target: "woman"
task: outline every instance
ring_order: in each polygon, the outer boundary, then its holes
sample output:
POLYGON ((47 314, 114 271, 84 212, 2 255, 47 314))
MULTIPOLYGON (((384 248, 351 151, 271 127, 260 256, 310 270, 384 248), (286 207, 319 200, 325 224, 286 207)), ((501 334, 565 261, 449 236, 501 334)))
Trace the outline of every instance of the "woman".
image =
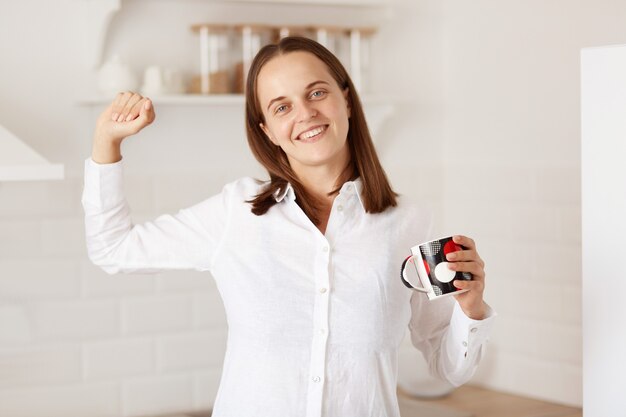
POLYGON ((215 417, 368 416, 399 416, 396 389, 398 348, 408 325, 413 344, 422 351, 433 373, 459 386, 471 377, 483 350, 493 315, 483 300, 484 265, 471 238, 456 236, 455 241, 468 249, 456 253, 454 269, 473 273, 474 281, 457 283, 469 292, 430 303, 424 295, 406 290, 398 276, 398 267, 409 247, 428 238, 430 218, 427 212, 406 203, 392 191, 375 152, 357 93, 345 69, 331 53, 315 42, 302 38, 283 38, 279 44, 264 47, 252 63, 246 87, 246 125, 249 144, 256 158, 269 171, 270 181, 262 183, 246 177, 225 186, 221 193, 173 216, 165 215, 147 224, 133 226, 121 190, 121 141, 154 121, 155 115, 150 100, 134 93, 121 93, 100 117, 95 132, 92 158, 87 160, 83 204, 85 208, 88 252, 92 261, 111 273, 182 268, 211 272, 222 297, 228 321, 229 333, 222 377, 213 412, 215 417))

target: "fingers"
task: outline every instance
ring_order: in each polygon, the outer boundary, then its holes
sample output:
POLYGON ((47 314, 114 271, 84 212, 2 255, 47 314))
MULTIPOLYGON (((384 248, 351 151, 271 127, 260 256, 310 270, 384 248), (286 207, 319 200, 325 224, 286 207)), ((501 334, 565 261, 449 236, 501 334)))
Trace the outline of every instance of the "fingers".
POLYGON ((138 132, 146 126, 150 124, 154 121, 155 117, 155 113, 152 104, 151 100, 147 98, 143 98, 135 107, 137 108, 138 115, 129 121, 129 126, 134 132, 134 133, 138 132))
POLYGON ((456 288, 463 289, 467 289, 472 291, 476 291, 481 293, 484 292, 485 284, 483 281, 475 280, 470 281, 468 280, 455 280, 454 279, 453 284, 456 288))
POLYGON ((477 251, 472 249, 473 250, 462 250, 454 252, 451 252, 446 255, 446 260, 452 262, 463 262, 474 261, 478 263, 484 267, 484 262, 480 257, 477 251))
POLYGON ((480 280, 484 279, 485 273, 482 265, 474 261, 469 262, 454 262, 448 264, 448 268, 453 271, 462 272, 468 272, 472 274, 475 280, 480 280))
POLYGON ((112 105, 111 112, 111 120, 121 122, 130 121, 136 119, 140 112, 142 106, 145 99, 140 95, 136 93, 128 91, 129 92, 122 92, 117 95, 112 105))
POLYGON ((458 244, 466 248, 467 249, 476 249, 475 241, 472 239, 466 236, 460 235, 456 235, 454 236, 453 237, 453 241, 458 244))
POLYGON ((474 240, 466 236, 457 235, 452 238, 456 243, 467 249, 465 249, 449 253, 446 255, 446 259, 450 262, 448 265, 449 269, 459 272, 468 272, 472 274, 474 281, 484 281, 485 275, 484 266, 486 265, 479 255, 476 249, 476 245, 474 240))

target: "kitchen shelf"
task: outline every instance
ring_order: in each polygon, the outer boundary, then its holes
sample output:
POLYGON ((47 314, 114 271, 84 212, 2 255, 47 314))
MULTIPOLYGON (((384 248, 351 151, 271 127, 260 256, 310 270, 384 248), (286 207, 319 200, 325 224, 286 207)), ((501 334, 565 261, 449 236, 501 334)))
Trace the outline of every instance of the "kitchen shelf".
MULTIPOLYGON (((243 106, 245 100, 243 95, 239 94, 216 94, 212 95, 190 94, 177 94, 175 95, 162 95, 151 97, 151 100, 157 105, 163 104, 166 105, 195 105, 206 106, 239 105, 243 106)), ((83 98, 78 100, 78 104, 83 106, 100 105, 108 104, 113 101, 113 97, 97 96, 83 98)))
MULTIPOLYGON (((85 54, 86 64, 89 68, 94 69, 98 68, 101 64, 105 41, 109 26, 113 18, 128 0, 86 0, 83 4, 85 20, 85 54)), ((303 6, 330 6, 360 8, 381 8, 388 6, 389 0, 204 0, 209 3, 236 4, 267 4, 303 6)))
POLYGON ((0 126, 0 182, 9 181, 59 180, 64 178, 64 166, 61 164, 52 164, 39 154, 2 126, 0 126))

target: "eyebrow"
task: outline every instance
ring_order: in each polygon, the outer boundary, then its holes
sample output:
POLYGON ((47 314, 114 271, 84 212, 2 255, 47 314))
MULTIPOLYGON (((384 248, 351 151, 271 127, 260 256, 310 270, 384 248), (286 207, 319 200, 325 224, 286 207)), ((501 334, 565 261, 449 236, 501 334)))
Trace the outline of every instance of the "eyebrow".
MULTIPOLYGON (((309 84, 305 87, 305 90, 309 89, 318 84, 324 84, 329 85, 329 83, 320 79, 309 84)), ((281 96, 275 98, 270 101, 267 107, 268 111, 274 102, 282 100, 286 98, 285 96, 281 96)))

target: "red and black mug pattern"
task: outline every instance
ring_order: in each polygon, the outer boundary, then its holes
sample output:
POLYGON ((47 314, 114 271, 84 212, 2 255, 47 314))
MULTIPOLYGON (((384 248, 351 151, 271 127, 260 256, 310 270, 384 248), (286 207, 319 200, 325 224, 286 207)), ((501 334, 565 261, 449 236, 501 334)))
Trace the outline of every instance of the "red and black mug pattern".
POLYGON ((420 244, 411 248, 412 255, 406 258, 402 265, 401 274, 401 278, 405 286, 418 291, 426 293, 430 300, 453 294, 458 294, 468 290, 460 290, 454 286, 454 280, 472 280, 471 273, 454 271, 448 268, 449 263, 445 257, 449 253, 465 249, 464 247, 455 243, 451 237, 445 237, 420 244), (409 263, 413 263, 416 268, 418 277, 422 286, 421 288, 411 284, 407 279, 406 274, 406 268, 409 263))

